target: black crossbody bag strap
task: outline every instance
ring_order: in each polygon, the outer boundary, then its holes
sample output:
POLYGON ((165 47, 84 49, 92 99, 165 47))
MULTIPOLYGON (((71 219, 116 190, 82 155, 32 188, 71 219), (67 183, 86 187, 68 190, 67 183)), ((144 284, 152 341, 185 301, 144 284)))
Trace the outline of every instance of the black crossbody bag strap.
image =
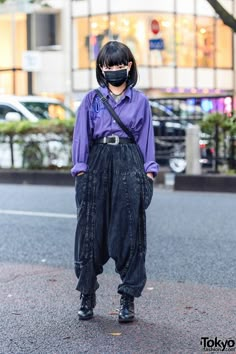
POLYGON ((106 107, 110 113, 117 123, 121 128, 128 136, 134 143, 135 141, 135 139, 132 133, 131 132, 125 125, 121 120, 117 114, 109 103, 108 101, 103 95, 98 88, 96 91, 99 96, 106 107))

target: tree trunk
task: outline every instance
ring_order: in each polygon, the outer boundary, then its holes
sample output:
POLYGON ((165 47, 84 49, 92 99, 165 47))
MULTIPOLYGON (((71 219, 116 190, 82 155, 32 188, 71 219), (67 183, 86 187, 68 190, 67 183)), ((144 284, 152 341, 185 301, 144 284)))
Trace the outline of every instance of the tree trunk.
POLYGON ((222 20, 224 24, 231 28, 235 33, 236 31, 236 19, 221 5, 219 1, 215 0, 206 0, 212 7, 222 20))

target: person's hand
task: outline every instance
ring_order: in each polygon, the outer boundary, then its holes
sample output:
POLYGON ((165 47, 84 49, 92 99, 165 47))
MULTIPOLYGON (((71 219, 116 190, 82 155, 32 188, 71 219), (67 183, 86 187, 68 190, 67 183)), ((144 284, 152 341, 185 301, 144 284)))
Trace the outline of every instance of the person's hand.
POLYGON ((86 172, 82 171, 78 173, 77 176, 78 176, 82 175, 86 172))
POLYGON ((147 172, 147 177, 148 177, 154 181, 154 178, 153 173, 149 172, 148 174, 147 172))

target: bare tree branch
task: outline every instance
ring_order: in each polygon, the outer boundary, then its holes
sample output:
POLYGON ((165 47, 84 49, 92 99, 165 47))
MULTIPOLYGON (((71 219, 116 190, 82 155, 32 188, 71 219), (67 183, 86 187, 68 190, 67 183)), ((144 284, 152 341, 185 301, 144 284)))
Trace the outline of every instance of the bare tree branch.
POLYGON ((236 32, 236 19, 222 6, 218 0, 206 0, 212 7, 222 20, 224 24, 228 26, 235 32, 236 32))

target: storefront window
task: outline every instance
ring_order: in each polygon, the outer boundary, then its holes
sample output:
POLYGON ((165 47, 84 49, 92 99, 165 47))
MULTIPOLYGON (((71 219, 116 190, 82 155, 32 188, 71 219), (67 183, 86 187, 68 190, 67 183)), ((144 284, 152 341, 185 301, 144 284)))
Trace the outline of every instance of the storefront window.
POLYGON ((214 32, 213 34, 214 28, 214 21, 212 18, 206 17, 198 17, 197 20, 197 29, 196 27, 197 35, 197 66, 200 67, 213 67, 214 65, 214 32))
POLYGON ((110 40, 117 40, 123 42, 129 46, 133 53, 139 65, 152 66, 174 66, 174 16, 169 14, 164 15, 156 14, 135 14, 120 14, 108 16, 92 16, 88 27, 86 18, 79 18, 75 20, 75 33, 74 35, 77 46, 76 50, 77 54, 75 62, 75 67, 82 68, 95 67, 95 63, 98 52, 105 43, 110 40), (164 43, 164 50, 149 50, 149 39, 158 38, 163 39, 164 43), (160 25, 160 32, 155 36, 151 30, 151 21, 156 18, 160 25))
POLYGON ((1 48, 0 65, 0 69, 5 69, 13 66, 13 48, 12 27, 12 16, 6 15, 1 15, 0 18, 0 38, 1 48))
POLYGON ((23 71, 19 70, 15 71, 11 70, 7 71, 0 71, 0 94, 7 94, 26 95, 27 93, 28 88, 27 83, 27 73, 23 71))
POLYGON ((13 74, 15 75, 14 81, 15 79, 15 90, 14 94, 19 95, 27 95, 28 90, 27 73, 23 71, 17 71, 13 74))
POLYGON ((167 14, 154 14, 150 16, 150 14, 127 14, 125 15, 112 15, 110 24, 111 34, 111 39, 122 41, 130 47, 137 61, 138 65, 147 66, 174 66, 174 36, 173 15, 167 14), (149 39, 162 39, 164 43, 164 47, 163 50, 149 50, 149 39), (160 28, 159 34, 153 34, 151 30, 151 23, 154 19, 158 21, 160 28))
POLYGON ((88 35, 87 42, 87 46, 89 43, 89 52, 91 67, 95 68, 95 64, 97 56, 99 52, 99 51, 105 43, 109 41, 109 21, 108 16, 104 15, 102 16, 95 16, 91 17, 90 28, 90 34, 91 32, 90 38, 88 35))
POLYGON ((74 68, 94 68, 97 55, 102 46, 109 40, 115 40, 122 41, 130 47, 137 61, 138 65, 145 66, 165 66, 165 67, 177 65, 179 67, 199 67, 210 68, 214 67, 228 68, 232 68, 232 37, 231 30, 220 21, 210 17, 195 17, 189 14, 183 15, 148 13, 125 13, 123 14, 101 15, 75 19, 74 24, 74 39, 76 44, 76 48, 74 56, 74 68), (164 48, 160 50, 150 50, 148 42, 152 39, 158 39, 163 40, 164 48), (151 23, 154 19, 158 21, 160 29, 158 34, 153 34, 151 27, 151 23))
POLYGON ((27 74, 20 70, 22 66, 22 54, 27 48, 26 18, 26 14, 16 14, 11 16, 9 15, 0 15, 0 41, 1 45, 0 68, 0 94, 19 94, 23 95, 27 93, 27 74))
POLYGON ((225 26, 221 20, 217 20, 216 25, 216 67, 221 68, 232 68, 232 47, 233 49, 232 42, 232 33, 231 29, 227 26, 225 26))
MULTIPOLYGON (((174 38, 174 15, 170 14, 153 14, 151 17, 149 14, 147 28, 148 26, 148 39, 162 39, 164 44, 164 50, 154 50, 147 52, 148 58, 150 55, 150 62, 144 65, 150 64, 148 65, 155 66, 175 66, 175 52, 174 45, 175 47, 174 38), (151 22, 154 18, 158 21, 160 28, 160 32, 155 36, 151 31, 151 22)), ((141 45, 141 52, 143 50, 141 45)))
POLYGON ((26 15, 22 14, 17 14, 15 17, 15 51, 14 66, 20 68, 22 67, 22 55, 23 51, 27 50, 27 38, 26 19, 26 15))
POLYGON ((12 94, 13 92, 13 72, 11 71, 0 71, 0 94, 12 94))
POLYGON ((74 50, 74 61, 73 65, 75 69, 79 68, 82 69, 89 68, 89 22, 87 18, 79 18, 74 21, 73 33, 75 49, 74 50))
POLYGON ((176 50, 177 62, 177 66, 182 67, 195 67, 195 29, 194 16, 190 15, 177 15, 176 22, 176 50))

